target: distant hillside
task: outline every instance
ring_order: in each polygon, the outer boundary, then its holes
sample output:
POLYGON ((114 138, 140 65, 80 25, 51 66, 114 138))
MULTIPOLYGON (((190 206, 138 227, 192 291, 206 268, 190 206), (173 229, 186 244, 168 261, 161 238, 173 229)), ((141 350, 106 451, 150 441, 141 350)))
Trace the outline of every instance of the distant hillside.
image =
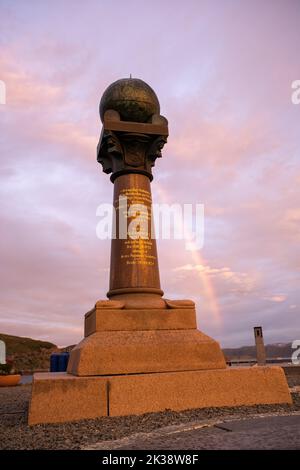
POLYGON ((40 369, 47 370, 49 367, 50 356, 52 352, 59 351, 56 345, 52 343, 24 337, 13 336, 0 333, 0 340, 3 340, 6 344, 6 355, 13 360, 17 370, 36 370, 40 369))
MULTIPOLYGON (((222 349, 227 359, 256 359, 256 351, 255 346, 245 346, 238 348, 228 348, 222 349)), ((276 344, 272 344, 266 345, 266 352, 267 358, 287 358, 291 357, 293 351, 291 347, 291 343, 280 343, 276 344)))
POLYGON ((42 349, 46 349, 57 348, 55 344, 48 342, 37 340, 31 339, 31 338, 8 335, 0 333, 0 340, 2 340, 6 343, 7 353, 9 355, 17 353, 23 353, 35 351, 38 351, 42 349))

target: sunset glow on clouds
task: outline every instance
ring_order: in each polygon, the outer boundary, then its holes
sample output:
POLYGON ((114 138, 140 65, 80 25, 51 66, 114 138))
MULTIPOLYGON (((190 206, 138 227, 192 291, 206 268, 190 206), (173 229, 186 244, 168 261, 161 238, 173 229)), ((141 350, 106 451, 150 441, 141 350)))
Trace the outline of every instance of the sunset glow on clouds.
POLYGON ((297 49, 300 38, 300 1, 153 1, 149 2, 127 1, 0 1, 0 79, 6 83, 6 105, 0 105, 0 137, 1 299, 0 332, 50 340, 61 346, 78 342, 83 335, 83 314, 107 293, 110 243, 96 238, 96 209, 100 203, 112 201, 113 186, 96 161, 96 150, 101 128, 98 107, 101 94, 111 82, 131 74, 146 81, 155 89, 161 104, 161 113, 169 119, 170 136, 161 158, 156 164, 152 186, 154 202, 205 204, 205 237, 203 249, 198 252, 185 251, 184 241, 158 241, 161 284, 167 298, 189 298, 196 301, 199 328, 228 347, 253 343, 252 326, 263 325, 266 342, 281 342, 300 339, 300 162, 300 106, 291 103, 291 83, 300 77, 300 57, 297 49))

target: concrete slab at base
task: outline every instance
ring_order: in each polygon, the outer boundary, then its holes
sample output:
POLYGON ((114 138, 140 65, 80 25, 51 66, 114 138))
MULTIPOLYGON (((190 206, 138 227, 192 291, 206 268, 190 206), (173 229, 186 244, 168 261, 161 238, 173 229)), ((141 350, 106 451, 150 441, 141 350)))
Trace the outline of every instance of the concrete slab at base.
POLYGON ((223 370, 211 370, 139 375, 135 376, 120 376, 109 378, 109 404, 110 416, 116 416, 161 411, 168 409, 178 411, 186 409, 214 407, 230 407, 263 404, 292 403, 291 397, 284 372, 281 367, 228 368, 223 370))
POLYGON ((64 373, 35 373, 32 388, 32 395, 29 410, 28 421, 29 425, 41 423, 55 423, 95 418, 107 415, 107 381, 98 377, 87 377, 81 378, 64 373))
POLYGON ((29 411, 29 424, 64 422, 106 416, 118 416, 163 411, 167 409, 179 411, 187 409, 213 407, 238 406, 261 404, 292 403, 291 397, 283 370, 278 366, 272 367, 260 367, 194 371, 99 377, 75 377, 66 373, 47 373, 35 374, 32 392, 32 398, 29 411))

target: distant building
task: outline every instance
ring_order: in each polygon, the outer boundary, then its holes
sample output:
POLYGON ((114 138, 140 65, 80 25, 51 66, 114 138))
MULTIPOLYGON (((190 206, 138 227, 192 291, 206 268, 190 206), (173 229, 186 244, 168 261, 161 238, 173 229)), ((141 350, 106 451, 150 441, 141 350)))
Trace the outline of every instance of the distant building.
POLYGON ((254 327, 254 335, 255 339, 256 351, 257 364, 260 365, 265 365, 266 363, 266 354, 263 336, 262 327, 260 326, 258 327, 254 327))

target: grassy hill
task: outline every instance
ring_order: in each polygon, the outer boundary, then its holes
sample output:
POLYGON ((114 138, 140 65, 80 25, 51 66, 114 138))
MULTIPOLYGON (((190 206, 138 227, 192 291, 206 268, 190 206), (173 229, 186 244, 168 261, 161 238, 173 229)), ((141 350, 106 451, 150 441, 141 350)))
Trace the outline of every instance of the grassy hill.
POLYGON ((30 371, 37 370, 45 370, 49 369, 50 354, 59 350, 55 344, 48 342, 36 340, 30 338, 14 336, 0 333, 0 340, 4 341, 6 345, 6 355, 14 361, 15 367, 18 370, 26 370, 30 371))
POLYGON ((0 340, 3 340, 6 344, 6 348, 8 356, 9 355, 17 353, 24 353, 36 351, 40 351, 42 349, 50 349, 58 347, 55 344, 48 342, 38 340, 30 339, 32 338, 14 336, 0 333, 0 340))

